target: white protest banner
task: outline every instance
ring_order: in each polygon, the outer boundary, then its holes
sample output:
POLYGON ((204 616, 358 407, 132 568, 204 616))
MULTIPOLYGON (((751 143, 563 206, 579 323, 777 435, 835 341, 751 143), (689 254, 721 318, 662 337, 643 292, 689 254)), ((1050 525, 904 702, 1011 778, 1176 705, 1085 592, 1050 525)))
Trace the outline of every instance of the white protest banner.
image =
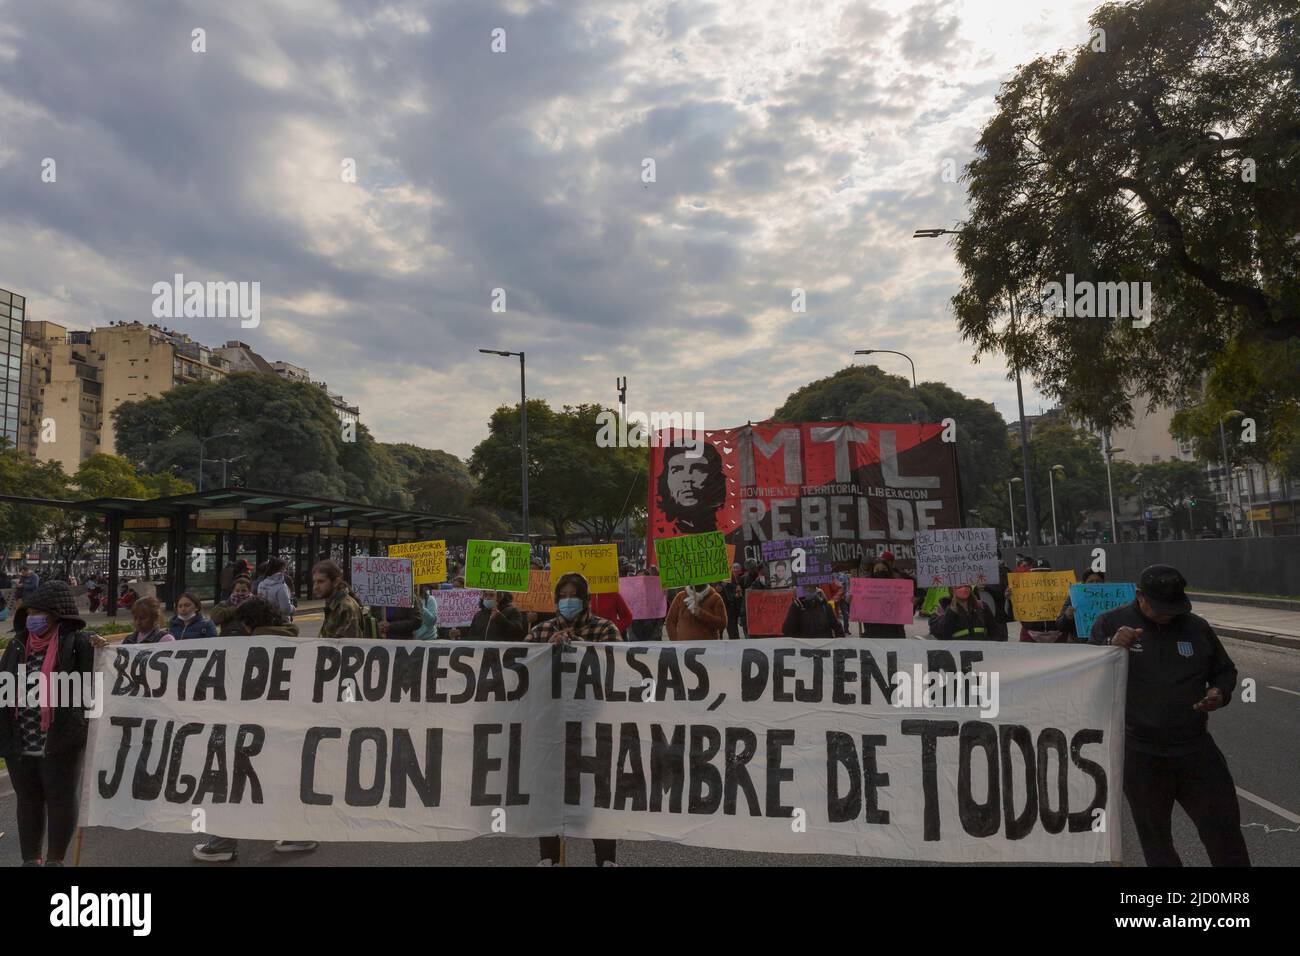
POLYGON ((955 528, 917 532, 915 542, 917 558, 916 581, 923 587, 997 583, 999 579, 999 556, 995 529, 990 528, 955 528))
POLYGON ((964 641, 960 649, 936 648, 917 641, 775 639, 749 642, 687 642, 664 646, 612 644, 564 647, 561 665, 565 672, 565 833, 568 837, 657 839, 699 846, 788 853, 822 853, 950 862, 1030 861, 1084 864, 1119 860, 1126 655, 1081 645, 1052 647, 964 641), (952 679, 968 667, 978 684, 938 683, 940 673, 952 679), (600 688, 629 688, 627 700, 600 688))
POLYGON ((347 642, 266 637, 209 639, 190 649, 157 644, 102 648, 95 659, 108 691, 102 718, 93 721, 84 782, 87 825, 215 834, 239 838, 402 842, 464 839, 490 833, 672 841, 702 846, 772 852, 829 853, 929 861, 1094 863, 1120 859, 1123 731, 1127 654, 1122 648, 965 642, 949 650, 917 642, 772 639, 759 642, 531 645, 476 642, 347 642))
POLYGON ((102 648, 95 657, 107 691, 102 717, 93 721, 83 780, 84 825, 267 839, 400 842, 458 840, 495 832, 523 837, 559 833, 563 704, 550 695, 551 650, 545 645, 391 641, 342 642, 259 636, 196 641, 182 653, 157 644, 102 648))
POLYGON ((412 563, 410 558, 398 558, 354 556, 351 560, 351 582, 350 589, 353 596, 360 604, 390 607, 412 607, 412 563))
POLYGON ((480 600, 483 592, 477 589, 438 590, 434 595, 438 605, 438 626, 444 628, 457 628, 468 627, 472 622, 474 616, 480 609, 480 600))

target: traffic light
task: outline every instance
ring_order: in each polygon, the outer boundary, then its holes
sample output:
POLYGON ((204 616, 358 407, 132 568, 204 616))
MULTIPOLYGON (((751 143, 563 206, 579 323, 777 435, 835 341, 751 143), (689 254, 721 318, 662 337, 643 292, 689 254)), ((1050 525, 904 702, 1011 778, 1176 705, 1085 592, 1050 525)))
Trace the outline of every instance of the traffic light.
POLYGON ((1197 497, 1192 497, 1189 502, 1189 506, 1192 508, 1196 508, 1198 504, 1197 497))

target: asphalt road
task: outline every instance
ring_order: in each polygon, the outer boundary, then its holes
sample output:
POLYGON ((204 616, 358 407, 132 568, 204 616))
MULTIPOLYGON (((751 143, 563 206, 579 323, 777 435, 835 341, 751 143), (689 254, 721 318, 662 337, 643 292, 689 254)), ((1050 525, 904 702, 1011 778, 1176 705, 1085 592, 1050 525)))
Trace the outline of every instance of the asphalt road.
MULTIPOLYGON (((1300 651, 1234 640, 1224 640, 1243 678, 1255 680, 1256 701, 1247 703, 1240 694, 1228 708, 1211 716, 1211 730, 1227 758, 1241 795, 1243 830, 1255 866, 1300 866, 1300 762, 1296 758, 1296 741, 1300 739, 1300 651)), ((460 842, 433 844, 350 843, 324 845, 311 854, 276 854, 268 841, 244 841, 238 861, 220 866, 532 866, 538 859, 535 840, 495 836, 460 842)), ((821 855, 766 854, 696 848, 665 843, 622 841, 619 846, 619 863, 630 866, 887 866, 916 865, 905 861, 821 855)), ((199 839, 193 836, 90 827, 84 835, 81 864, 92 866, 205 866, 192 860, 190 849, 199 839)), ((6 777, 0 782, 0 866, 20 863, 13 803, 6 777)), ((1208 859, 1192 824, 1178 807, 1174 812, 1174 836, 1185 866, 1208 866, 1208 859)), ((1136 834, 1125 812, 1123 840, 1125 866, 1144 866, 1136 834)), ((591 844, 586 841, 569 841, 569 865, 594 865, 591 844)), ((320 625, 318 616, 299 618, 303 636, 313 636, 320 625)))

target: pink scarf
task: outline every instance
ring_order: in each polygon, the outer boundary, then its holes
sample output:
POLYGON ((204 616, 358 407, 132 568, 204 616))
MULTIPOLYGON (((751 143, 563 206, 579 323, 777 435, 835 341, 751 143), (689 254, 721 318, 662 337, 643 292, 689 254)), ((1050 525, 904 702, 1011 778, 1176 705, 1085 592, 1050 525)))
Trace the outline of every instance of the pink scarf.
POLYGON ((51 676, 57 656, 57 643, 60 627, 59 619, 52 619, 44 635, 38 636, 28 632, 25 644, 24 661, 34 653, 45 652, 41 670, 45 678, 45 692, 42 696, 41 707, 41 728, 43 732, 48 731, 52 719, 51 698, 51 676))

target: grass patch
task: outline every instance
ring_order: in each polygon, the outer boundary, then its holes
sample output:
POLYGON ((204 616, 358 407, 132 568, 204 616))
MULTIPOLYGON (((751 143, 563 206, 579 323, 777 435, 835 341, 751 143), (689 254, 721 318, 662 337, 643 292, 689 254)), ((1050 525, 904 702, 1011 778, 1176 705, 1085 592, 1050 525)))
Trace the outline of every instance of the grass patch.
POLYGON ((87 628, 85 632, 103 636, 130 632, 133 628, 133 624, 127 623, 108 622, 103 624, 87 628))

